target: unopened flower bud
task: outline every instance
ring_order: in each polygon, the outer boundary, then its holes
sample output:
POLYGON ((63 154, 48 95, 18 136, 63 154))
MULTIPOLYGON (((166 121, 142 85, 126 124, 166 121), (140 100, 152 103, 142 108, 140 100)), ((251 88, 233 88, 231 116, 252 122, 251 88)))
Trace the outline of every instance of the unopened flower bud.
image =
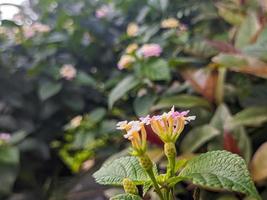
POLYGON ((136 186, 133 181, 127 178, 124 178, 123 181, 123 186, 125 193, 132 194, 138 194, 138 190, 136 186))
POLYGON ((176 156, 176 151, 175 144, 173 143, 165 143, 164 146, 164 151, 165 155, 169 158, 175 158, 176 156))
POLYGON ((145 154, 139 157, 139 159, 140 165, 147 171, 151 169, 152 169, 153 165, 152 161, 151 160, 148 156, 148 155, 145 154))

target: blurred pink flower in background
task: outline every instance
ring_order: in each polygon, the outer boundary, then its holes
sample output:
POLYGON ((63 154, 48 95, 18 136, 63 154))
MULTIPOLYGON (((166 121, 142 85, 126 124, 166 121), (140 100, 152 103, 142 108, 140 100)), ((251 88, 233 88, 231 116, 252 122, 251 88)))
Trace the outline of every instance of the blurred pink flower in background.
POLYGON ((5 141, 6 142, 10 140, 11 136, 9 133, 0 133, 0 141, 5 141))
POLYGON ((39 23, 35 23, 31 26, 35 31, 39 32, 43 32, 41 33, 45 32, 49 32, 51 30, 49 26, 44 24, 39 23))
POLYGON ((31 38, 37 34, 35 33, 45 33, 50 31, 52 29, 47 25, 39 23, 33 23, 32 25, 28 26, 23 26, 23 31, 24 37, 28 39, 31 38))
POLYGON ((101 6, 101 7, 97 9, 95 14, 97 18, 102 19, 100 18, 105 18, 109 13, 110 11, 110 7, 108 5, 105 5, 101 6))
POLYGON ((162 52, 162 47, 161 49, 160 45, 156 44, 144 44, 140 49, 141 56, 142 54, 145 58, 152 57, 156 57, 160 56, 160 55, 162 52))
POLYGON ((76 77, 77 71, 73 65, 69 64, 64 64, 60 69, 60 73, 61 77, 67 80, 71 80, 75 78, 76 77))

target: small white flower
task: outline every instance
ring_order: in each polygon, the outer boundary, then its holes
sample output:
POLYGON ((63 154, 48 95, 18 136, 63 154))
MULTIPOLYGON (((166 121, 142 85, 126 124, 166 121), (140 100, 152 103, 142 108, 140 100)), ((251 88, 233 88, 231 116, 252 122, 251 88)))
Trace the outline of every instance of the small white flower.
POLYGON ((117 128, 116 129, 120 130, 124 130, 127 125, 128 125, 128 123, 125 119, 125 121, 121 121, 116 124, 117 128))
POLYGON ((185 117, 185 124, 187 124, 191 121, 195 120, 196 118, 196 116, 187 116, 189 117, 185 117))
POLYGON ((141 117, 140 119, 141 123, 146 124, 144 125, 149 125, 150 123, 150 115, 145 116, 147 117, 141 117))

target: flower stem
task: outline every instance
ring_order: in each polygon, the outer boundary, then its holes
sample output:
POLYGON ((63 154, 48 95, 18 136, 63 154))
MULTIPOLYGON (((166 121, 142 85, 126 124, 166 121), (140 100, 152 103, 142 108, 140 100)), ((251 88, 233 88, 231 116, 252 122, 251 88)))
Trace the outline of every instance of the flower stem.
POLYGON ((164 200, 163 194, 162 193, 157 182, 153 171, 152 168, 148 170, 147 171, 147 172, 149 176, 153 183, 155 190, 159 196, 161 200, 164 200))
POLYGON ((171 157, 168 157, 168 165, 167 169, 168 167, 167 172, 168 176, 170 177, 174 176, 175 172, 175 158, 171 157))
POLYGON ((169 178, 173 176, 174 176, 175 172, 175 165, 176 151, 175 144, 173 143, 165 143, 164 147, 164 151, 166 156, 168 160, 167 173, 167 177, 169 178))

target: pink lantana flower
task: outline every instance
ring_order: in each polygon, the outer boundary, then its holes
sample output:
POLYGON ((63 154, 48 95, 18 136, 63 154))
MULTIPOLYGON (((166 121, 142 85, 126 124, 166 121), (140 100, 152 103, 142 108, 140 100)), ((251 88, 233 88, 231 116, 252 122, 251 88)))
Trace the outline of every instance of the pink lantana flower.
POLYGON ((173 106, 171 110, 167 113, 163 113, 162 115, 152 117, 150 122, 152 130, 160 137, 160 139, 166 143, 169 142, 174 142, 176 141, 183 130, 185 125, 189 122, 195 119, 195 116, 188 116, 186 115, 190 112, 189 111, 185 111, 181 112, 175 111, 174 106, 173 106))
POLYGON ((101 19, 107 17, 107 15, 108 15, 110 11, 110 7, 108 5, 104 5, 102 6, 98 9, 97 9, 95 14, 97 18, 101 19))
POLYGON ((144 44, 140 49, 140 54, 146 58, 151 57, 159 57, 162 52, 162 47, 161 49, 160 45, 156 44, 144 44))
POLYGON ((10 140, 11 136, 9 133, 0 133, 0 141, 6 142, 10 140))
POLYGON ((179 112, 175 110, 174 105, 169 112, 165 112, 161 115, 157 115, 150 117, 148 114, 146 117, 142 117, 138 120, 129 122, 125 121, 119 122, 117 125, 117 129, 126 131, 125 138, 129 139, 132 143, 134 148, 145 150, 145 140, 147 137, 145 126, 150 125, 152 129, 159 137, 164 143, 169 143, 169 142, 173 143, 177 140, 184 128, 190 121, 195 120, 196 116, 188 116, 189 111, 185 111, 179 112))
POLYGON ((60 69, 60 76, 65 79, 67 80, 71 80, 75 78, 77 74, 77 70, 76 69, 73 65, 69 64, 64 64, 60 69))

